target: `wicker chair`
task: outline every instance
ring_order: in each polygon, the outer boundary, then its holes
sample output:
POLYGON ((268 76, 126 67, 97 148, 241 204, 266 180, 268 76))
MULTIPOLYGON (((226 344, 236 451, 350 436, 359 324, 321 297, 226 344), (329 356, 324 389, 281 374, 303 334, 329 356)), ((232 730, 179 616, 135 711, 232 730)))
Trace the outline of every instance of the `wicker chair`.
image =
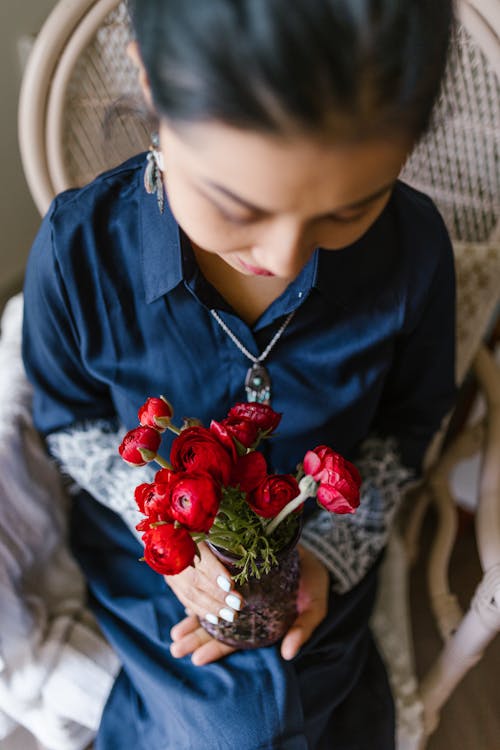
MULTIPOLYGON (((454 243, 458 281, 457 378, 461 384, 472 367, 489 406, 484 423, 460 432, 454 442, 442 451, 444 428, 429 451, 427 477, 412 503, 413 513, 403 513, 390 543, 374 625, 378 640, 388 662, 397 702, 399 749, 421 749, 437 724, 440 709, 465 672, 479 659, 486 645, 500 629, 500 384, 500 373, 490 353, 482 344, 500 297, 500 47, 497 0, 458 0, 459 20, 443 92, 431 132, 412 154, 403 172, 403 179, 432 196, 442 212, 454 243), (465 616, 448 589, 448 564, 456 530, 456 510, 448 479, 453 464, 479 446, 483 452, 479 506, 477 512, 477 540, 484 576, 465 616), (415 556, 422 518, 430 502, 437 507, 439 523, 429 563, 429 588, 432 606, 444 644, 431 671, 418 686, 415 680, 408 612, 408 568, 415 556)), ((29 186, 42 215, 55 194, 68 187, 85 184, 98 173, 148 146, 150 133, 135 104, 140 98, 136 74, 124 51, 130 35, 125 4, 116 0, 61 0, 40 32, 25 73, 20 100, 19 127, 22 158, 29 186)))

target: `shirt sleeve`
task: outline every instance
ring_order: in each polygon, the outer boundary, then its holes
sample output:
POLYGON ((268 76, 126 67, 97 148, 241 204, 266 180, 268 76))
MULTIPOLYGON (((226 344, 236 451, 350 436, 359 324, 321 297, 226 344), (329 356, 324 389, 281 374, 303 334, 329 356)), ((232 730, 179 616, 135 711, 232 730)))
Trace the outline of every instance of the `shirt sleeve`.
MULTIPOLYGON (((23 358, 26 371, 34 389, 33 404, 33 415, 35 427, 44 435, 83 419, 113 417, 114 410, 107 385, 94 376, 85 366, 82 355, 82 336, 92 336, 92 331, 82 332, 72 311, 72 297, 77 295, 78 279, 63 276, 57 252, 57 240, 54 235, 53 216, 58 204, 54 203, 45 218, 34 243, 28 263, 24 289, 23 358)), ((59 244, 64 245, 64 238, 59 238, 59 244)), ((93 304, 90 298, 86 304, 93 304)))
POLYGON ((455 277, 453 252, 450 240, 443 222, 439 217, 441 227, 440 242, 436 248, 438 259, 432 274, 426 281, 424 298, 413 305, 409 294, 404 324, 401 333, 396 341, 393 361, 389 371, 373 425, 373 432, 382 436, 396 437, 403 464, 420 474, 426 449, 452 407, 456 396, 455 373, 455 277))

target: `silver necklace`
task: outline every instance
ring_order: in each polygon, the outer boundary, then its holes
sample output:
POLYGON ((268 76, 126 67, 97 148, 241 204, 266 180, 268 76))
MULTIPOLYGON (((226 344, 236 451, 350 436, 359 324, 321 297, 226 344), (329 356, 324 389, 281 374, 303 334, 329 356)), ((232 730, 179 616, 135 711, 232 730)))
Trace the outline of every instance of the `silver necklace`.
POLYGON ((214 309, 209 310, 216 321, 241 352, 253 363, 246 373, 245 382, 245 388, 248 402, 256 402, 266 404, 270 404, 271 398, 271 380, 268 372, 263 363, 288 326, 296 312, 295 310, 290 313, 262 353, 257 357, 252 354, 239 340, 214 309))

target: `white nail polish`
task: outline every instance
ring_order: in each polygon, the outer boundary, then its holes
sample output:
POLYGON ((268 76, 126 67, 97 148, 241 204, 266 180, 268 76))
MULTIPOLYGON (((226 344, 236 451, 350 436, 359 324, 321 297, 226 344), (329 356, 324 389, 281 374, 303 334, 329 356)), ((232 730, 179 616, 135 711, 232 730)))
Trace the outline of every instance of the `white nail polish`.
POLYGON ((226 608, 221 608, 219 611, 219 616, 226 621, 232 623, 234 620, 235 616, 234 611, 231 610, 226 608))
POLYGON ((218 624, 218 617, 215 615, 211 613, 207 613, 204 619, 211 624, 216 625, 218 624))
POLYGON ((223 591, 228 592, 231 590, 231 582, 226 576, 220 575, 217 578, 217 584, 223 591))
POLYGON ((225 599, 225 603, 230 607, 238 612, 241 608, 241 601, 238 597, 233 594, 229 594, 225 599))

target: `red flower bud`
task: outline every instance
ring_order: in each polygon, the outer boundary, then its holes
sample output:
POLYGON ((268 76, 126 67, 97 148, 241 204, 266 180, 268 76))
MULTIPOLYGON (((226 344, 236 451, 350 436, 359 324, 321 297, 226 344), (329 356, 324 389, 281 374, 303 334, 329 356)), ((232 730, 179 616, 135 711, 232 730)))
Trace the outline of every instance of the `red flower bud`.
POLYGON ((353 513, 359 505, 360 499, 360 488, 362 480, 358 470, 353 464, 327 446, 319 446, 312 451, 307 451, 303 464, 305 473, 311 475, 319 484, 317 495, 317 501, 328 511, 341 514, 353 513))
POLYGON ((126 462, 136 466, 142 466, 154 459, 156 455, 161 442, 161 438, 158 432, 154 428, 140 426, 128 432, 125 436, 119 448, 119 453, 126 462))
POLYGON ((173 413, 173 408, 164 397, 158 398, 151 397, 147 399, 144 405, 139 408, 138 415, 139 421, 141 425, 150 427, 162 433, 169 426, 173 413))
POLYGON ((244 492, 250 492, 256 488, 267 476, 267 467, 265 457, 259 452, 254 451, 240 457, 233 468, 229 484, 234 487, 238 486, 244 492))
POLYGON ((242 402, 234 405, 228 413, 228 418, 232 420, 243 420, 251 422, 256 425, 259 431, 268 435, 275 431, 281 419, 281 414, 276 412, 268 405, 257 403, 248 403, 242 402))
POLYGON ((259 429, 255 423, 246 420, 242 420, 234 418, 227 418, 220 422, 212 421, 210 427, 211 432, 217 436, 224 445, 228 445, 230 441, 235 441, 245 448, 251 448, 257 442, 259 435, 259 429))
POLYGON ((220 485, 208 474, 185 473, 177 475, 170 487, 170 510, 172 517, 192 532, 200 532, 207 533, 211 527, 218 511, 221 498, 220 485))
POLYGON ((198 473, 206 472, 223 485, 227 485, 229 480, 233 463, 233 458, 222 444, 212 434, 209 430, 203 427, 194 426, 186 429, 173 441, 170 459, 174 469, 198 473))
POLYGON ((170 508, 170 486, 166 484, 156 482, 151 484, 145 483, 136 487, 134 494, 136 502, 140 511, 151 519, 158 520, 173 520, 170 508))
POLYGON ((263 517, 268 518, 274 518, 289 502, 300 494, 300 490, 296 479, 290 475, 270 475, 264 479, 248 497, 248 502, 254 512, 263 517))
POLYGON ((340 514, 354 513, 359 504, 360 500, 359 487, 353 482, 346 479, 343 479, 333 485, 329 485, 321 483, 317 491, 317 502, 330 512, 340 514))
POLYGON ((173 478, 176 476, 175 472, 170 469, 166 468, 161 468, 155 475, 155 482, 163 484, 170 484, 173 478))
POLYGON ((159 574, 166 575, 174 575, 180 572, 193 563, 196 552, 196 545, 187 531, 183 528, 177 528, 172 524, 168 523, 153 527, 144 534, 145 547, 144 558, 148 565, 159 574))

